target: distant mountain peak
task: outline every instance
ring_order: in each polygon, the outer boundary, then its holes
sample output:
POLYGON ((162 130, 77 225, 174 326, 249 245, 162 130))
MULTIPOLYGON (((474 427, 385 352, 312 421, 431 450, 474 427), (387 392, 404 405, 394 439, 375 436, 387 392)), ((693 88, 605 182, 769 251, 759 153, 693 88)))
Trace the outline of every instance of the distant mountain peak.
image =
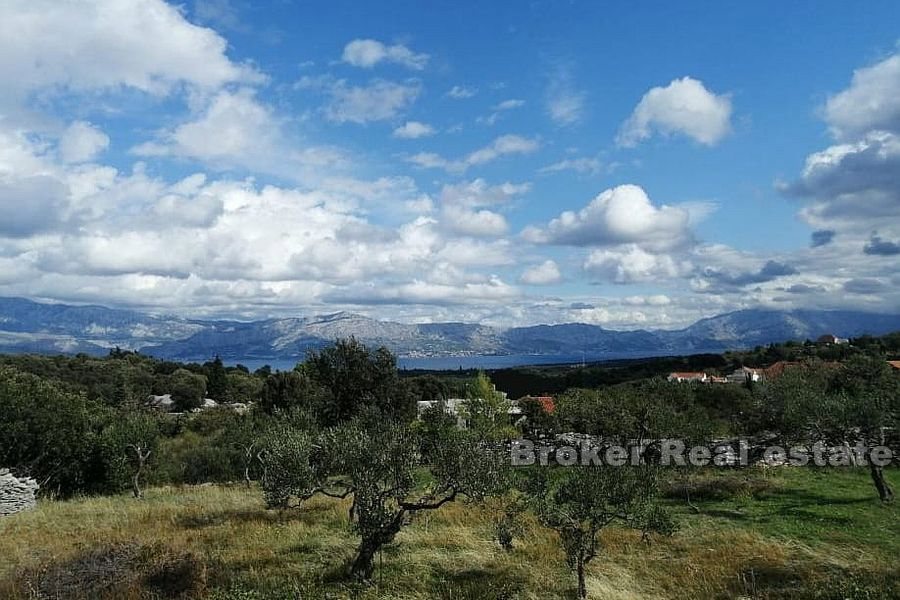
POLYGON ((75 353, 106 354, 112 346, 137 350, 166 359, 203 360, 217 354, 228 360, 277 360, 302 358, 308 349, 323 347, 337 339, 352 336, 371 346, 385 346, 401 356, 522 355, 583 355, 617 357, 629 355, 660 355, 711 352, 752 347, 787 340, 814 340, 824 333, 851 338, 867 333, 880 334, 900 330, 900 316, 849 311, 745 309, 705 318, 684 329, 616 331, 585 323, 568 323, 499 329, 491 326, 454 322, 413 324, 384 321, 346 311, 307 317, 278 318, 252 322, 189 320, 105 307, 39 303, 20 298, 0 298, 0 352, 75 353))

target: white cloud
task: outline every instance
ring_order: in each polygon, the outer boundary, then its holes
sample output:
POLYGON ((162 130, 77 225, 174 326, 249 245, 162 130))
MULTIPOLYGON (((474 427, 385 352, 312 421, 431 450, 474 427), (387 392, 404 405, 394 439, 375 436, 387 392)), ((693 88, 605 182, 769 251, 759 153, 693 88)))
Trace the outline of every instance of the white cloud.
POLYGON ((95 126, 85 121, 75 121, 64 132, 59 141, 58 147, 61 159, 67 163, 75 163, 91 161, 101 152, 109 146, 109 137, 101 130, 95 126))
POLYGON ((828 100, 824 112, 826 122, 837 143, 807 157, 804 168, 796 182, 776 184, 783 192, 806 199, 807 203, 800 211, 800 217, 816 230, 828 232, 826 240, 839 239, 844 250, 852 243, 858 252, 863 249, 873 231, 877 230, 888 238, 900 236, 900 54, 896 54, 872 66, 855 71, 851 85, 828 100))
POLYGON ((163 132, 161 141, 144 144, 134 149, 135 153, 144 156, 171 155, 194 158, 207 161, 214 161, 244 156, 261 147, 267 147, 274 143, 279 128, 270 109, 258 102, 253 91, 245 88, 236 92, 223 91, 218 93, 195 120, 179 125, 170 132, 163 132))
POLYGON ((393 136, 397 138, 408 139, 416 139, 433 135, 437 132, 431 125, 417 121, 407 121, 406 123, 394 129, 393 136))
POLYGON ((447 93, 448 96, 455 99, 467 99, 472 97, 476 95, 477 89, 464 86, 454 85, 447 93))
POLYGON ((895 54, 874 65, 858 69, 854 73, 850 87, 829 98, 825 106, 824 115, 834 136, 839 139, 846 139, 865 134, 871 130, 883 130, 900 133, 900 63, 900 54, 895 54))
POLYGON ((600 160, 594 157, 579 157, 581 158, 564 159, 541 168, 537 171, 542 174, 558 173, 565 171, 573 171, 579 174, 586 175, 597 175, 603 172, 604 166, 600 160))
POLYGON ((520 281, 525 284, 530 285, 549 285, 558 283, 563 279, 557 264, 552 260, 548 259, 542 263, 526 269, 521 276, 520 281))
POLYGON ((442 168, 449 172, 460 173, 464 172, 471 167, 485 164, 506 155, 529 154, 534 152, 541 146, 536 139, 528 138, 517 135, 504 135, 497 138, 489 145, 474 151, 461 159, 455 160, 449 160, 435 153, 419 153, 409 157, 408 161, 424 168, 442 168))
POLYGON ((616 141, 619 145, 629 147, 634 146, 657 132, 665 135, 680 134, 689 137, 702 144, 710 146, 717 144, 732 130, 730 122, 732 111, 731 98, 727 95, 717 95, 709 91, 702 82, 688 77, 672 80, 668 86, 651 88, 642 98, 627 121, 622 126, 616 141))
POLYGON ((48 88, 60 88, 74 91, 113 90, 125 86, 154 94, 167 94, 181 82, 207 89, 215 89, 227 83, 262 81, 262 76, 252 67, 235 63, 226 56, 227 42, 212 30, 188 23, 178 8, 161 0, 137 0, 131 3, 112 0, 75 0, 67 3, 50 0, 8 0, 0 4, 0 78, 7 94, 22 94, 48 88))
POLYGON ((448 229, 457 234, 478 237, 500 236, 506 233, 508 229, 507 221, 503 215, 491 209, 496 206, 507 204, 513 197, 526 193, 531 187, 527 184, 518 184, 506 183, 492 187, 482 179, 477 179, 470 182, 444 186, 440 195, 441 221, 448 229))
POLYGON ((267 106, 258 100, 253 89, 244 88, 234 91, 219 91, 193 118, 171 129, 159 132, 156 140, 140 144, 132 149, 132 153, 145 157, 171 156, 196 160, 217 169, 227 169, 237 167, 278 175, 301 181, 321 176, 324 167, 341 168, 346 162, 346 157, 336 148, 318 146, 300 147, 283 136, 281 119, 267 106))
POLYGON ((493 112, 486 116, 478 117, 476 122, 492 126, 496 124, 501 117, 503 113, 517 109, 525 105, 525 101, 520 99, 508 99, 499 103, 492 108, 493 112))
POLYGON ((491 236, 499 236, 505 234, 509 228, 504 216, 496 212, 487 209, 471 210, 456 206, 445 206, 442 213, 442 221, 453 231, 459 234, 478 237, 491 236))
POLYGON ((525 101, 520 99, 508 99, 501 102, 494 107, 494 110, 498 111, 502 111, 513 110, 524 106, 525 101))
POLYGON ((371 68, 382 62, 395 63, 414 70, 423 70, 430 59, 428 54, 414 52, 403 45, 386 45, 379 41, 371 39, 357 39, 348 43, 343 50, 342 60, 351 65, 363 68, 371 68))
POLYGON ((596 249, 591 252, 584 263, 584 269, 591 274, 599 276, 616 283, 630 283, 655 281, 677 277, 686 274, 690 267, 689 263, 681 263, 668 254, 656 254, 646 251, 636 244, 628 244, 614 249, 596 249))
POLYGON ((608 246, 626 243, 638 243, 647 248, 668 249, 689 243, 692 238, 689 228, 690 214, 685 208, 665 205, 655 206, 642 188, 635 185, 623 185, 603 191, 584 208, 577 212, 565 211, 543 228, 529 227, 523 233, 525 239, 537 243, 580 246, 608 246))
POLYGON ((569 126, 579 122, 584 116, 586 97, 585 93, 576 88, 570 70, 566 68, 558 68, 551 77, 545 94, 547 111, 550 117, 558 126, 569 126))
POLYGON ((384 80, 375 80, 364 86, 351 86, 342 80, 335 83, 329 90, 330 101, 325 108, 325 115, 329 120, 340 123, 347 122, 362 124, 372 121, 392 119, 413 104, 421 92, 421 85, 417 82, 397 83, 384 80))

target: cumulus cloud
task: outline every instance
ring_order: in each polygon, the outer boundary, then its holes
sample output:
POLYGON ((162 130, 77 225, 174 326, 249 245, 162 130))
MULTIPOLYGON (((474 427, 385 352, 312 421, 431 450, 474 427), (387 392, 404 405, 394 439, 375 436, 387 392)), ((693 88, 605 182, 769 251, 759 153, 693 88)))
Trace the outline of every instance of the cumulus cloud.
POLYGON ((212 97, 193 118, 171 129, 159 131, 155 140, 139 144, 131 150, 134 154, 144 157, 158 157, 167 156, 197 160, 216 169, 225 169, 237 167, 303 180, 320 173, 324 167, 336 168, 346 163, 346 157, 334 147, 316 146, 300 147, 283 137, 281 120, 271 108, 259 101, 253 89, 243 88, 234 91, 222 90, 212 97))
POLYGON ((849 87, 831 96, 826 103, 822 115, 836 143, 807 157, 803 170, 794 182, 777 184, 778 190, 806 201, 799 213, 802 219, 816 229, 836 232, 845 246, 856 245, 863 246, 865 255, 872 256, 891 251, 890 239, 900 236, 900 54, 895 53, 882 61, 855 71, 849 87), (882 233, 878 240, 870 237, 872 231, 877 229, 882 233))
POLYGON ((433 135, 437 132, 431 125, 417 121, 408 121, 393 130, 393 137, 404 139, 416 139, 433 135))
POLYGON ((474 304, 488 302, 501 302, 517 298, 520 294, 516 288, 504 282, 499 277, 493 277, 484 282, 470 282, 459 285, 436 284, 423 281, 415 281, 400 285, 386 286, 366 285, 325 294, 324 301, 364 305, 393 304, 424 304, 428 305, 441 304, 474 304))
POLYGON ((248 155, 258 148, 269 146, 277 135, 277 124, 270 109, 258 102, 254 91, 246 88, 236 92, 220 91, 195 119, 180 125, 169 131, 161 132, 160 141, 141 144, 134 149, 135 153, 142 156, 172 155, 210 161, 229 159, 248 155))
POLYGON ((596 249, 591 252, 586 259, 583 266, 588 273, 616 283, 624 284, 668 279, 684 275, 690 267, 689 263, 677 261, 674 257, 664 253, 652 253, 645 250, 636 244, 627 244, 613 249, 596 249))
POLYGON ((646 247, 657 249, 675 248, 689 242, 692 237, 689 230, 690 214, 685 208, 665 205, 655 206, 642 188, 635 185, 623 185, 603 191, 584 208, 579 211, 565 211, 542 228, 529 227, 523 233, 526 240, 536 243, 581 246, 608 246, 629 243, 639 243, 646 247))
POLYGON ((859 69, 854 72, 851 84, 848 88, 830 97, 824 108, 824 115, 834 136, 839 139, 851 139, 864 134, 871 130, 900 131, 900 54, 895 54, 877 64, 859 69))
POLYGON ((508 229, 506 218, 495 210, 494 207, 506 204, 513 198, 529 191, 529 185, 506 183, 491 187, 482 178, 467 182, 444 186, 440 194, 441 222, 455 234, 479 237, 486 237, 504 235, 508 229))
POLYGON ((101 130, 95 126, 85 121, 75 121, 64 132, 59 141, 59 151, 61 159, 67 163, 77 163, 90 161, 109 146, 109 137, 101 130))
POLYGON ((554 261, 548 259, 541 263, 525 270, 522 274, 520 278, 521 283, 528 285, 550 285, 558 283, 562 280, 562 276, 558 266, 554 261))
POLYGON ((729 95, 718 95, 708 90, 701 81, 688 77, 672 80, 668 86, 651 88, 642 98, 627 121, 621 127, 617 139, 619 145, 627 147, 634 146, 658 132, 664 135, 680 134, 689 137, 702 144, 712 146, 721 141, 731 130, 732 105, 729 95))
POLYGON ((435 153, 419 153, 409 157, 408 161, 422 168, 438 168, 455 173, 461 173, 472 167, 488 163, 506 155, 529 154, 534 152, 541 146, 536 139, 528 138, 517 135, 504 135, 497 138, 488 145, 472 152, 461 159, 453 160, 447 159, 435 153))
POLYGON ((258 82, 264 79, 253 67, 231 61, 226 54, 227 42, 214 31, 189 23, 178 8, 162 0, 140 0, 136 2, 121 2, 114 0, 59 2, 51 0, 11 0, 0 4, 0 81, 4 82, 5 92, 22 94, 48 88, 66 89, 72 91, 114 90, 123 86, 158 95, 167 94, 182 82, 205 89, 215 89, 229 82, 258 82))
POLYGON ((371 68, 382 62, 395 63, 414 70, 421 70, 425 68, 429 59, 429 54, 415 53, 405 46, 400 44, 388 45, 373 39, 357 39, 348 43, 343 50, 342 60, 351 65, 363 68, 371 68))

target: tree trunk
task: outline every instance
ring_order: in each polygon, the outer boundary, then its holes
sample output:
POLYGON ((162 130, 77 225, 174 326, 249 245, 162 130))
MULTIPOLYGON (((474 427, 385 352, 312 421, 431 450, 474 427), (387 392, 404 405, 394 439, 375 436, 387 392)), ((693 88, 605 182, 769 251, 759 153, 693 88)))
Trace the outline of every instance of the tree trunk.
POLYGON ((888 502, 892 501, 894 497, 894 493, 886 479, 883 472, 883 468, 874 464, 869 459, 870 472, 873 482, 882 502, 888 502))
POLYGON ((585 563, 583 557, 579 556, 577 560, 577 566, 576 566, 578 582, 578 598, 583 600, 587 598, 585 575, 585 563))
POLYGON ((363 581, 367 581, 372 578, 374 571, 374 561, 378 548, 372 541, 363 540, 360 545, 356 556, 351 566, 350 573, 353 578, 363 581))
POLYGON ((406 516, 406 511, 401 509, 389 523, 373 534, 362 539, 355 558, 350 568, 350 576, 358 580, 365 581, 371 580, 374 571, 374 562, 377 552, 384 546, 391 543, 399 532, 406 516))
POLYGON ((140 478, 144 469, 147 458, 151 455, 151 451, 144 452, 140 446, 134 446, 135 453, 137 460, 137 468, 133 477, 133 494, 134 498, 139 499, 143 497, 142 491, 140 485, 140 478))
POLYGON ((252 484, 252 481, 250 476, 250 472, 253 459, 253 445, 248 446, 250 447, 245 448, 245 459, 244 478, 246 487, 250 488, 252 484))

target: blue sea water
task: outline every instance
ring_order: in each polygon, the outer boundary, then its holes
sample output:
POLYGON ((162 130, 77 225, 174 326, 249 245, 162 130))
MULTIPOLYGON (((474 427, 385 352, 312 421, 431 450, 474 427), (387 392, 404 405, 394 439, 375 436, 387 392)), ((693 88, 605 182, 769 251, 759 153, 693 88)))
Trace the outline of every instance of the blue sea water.
MULTIPOLYGON (((535 355, 500 355, 414 358, 406 357, 397 358, 399 369, 412 370, 441 370, 445 371, 475 369, 496 369, 540 365, 571 365, 620 359, 641 358, 659 355, 659 353, 643 352, 626 353, 535 355)), ((252 371, 268 364, 273 370, 291 370, 297 365, 297 360, 244 360, 232 362, 242 364, 252 371)))

